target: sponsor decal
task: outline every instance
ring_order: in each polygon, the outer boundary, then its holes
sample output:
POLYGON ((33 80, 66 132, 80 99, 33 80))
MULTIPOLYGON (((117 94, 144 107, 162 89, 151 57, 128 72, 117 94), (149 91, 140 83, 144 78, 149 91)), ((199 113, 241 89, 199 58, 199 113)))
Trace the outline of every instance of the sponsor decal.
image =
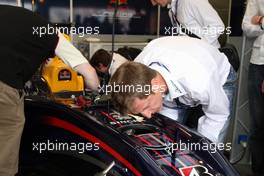
POLYGON ((71 72, 69 70, 65 69, 61 70, 58 74, 58 80, 60 81, 71 80, 71 72))
POLYGON ((195 166, 191 166, 180 168, 179 171, 180 171, 182 176, 213 176, 213 174, 209 173, 208 169, 205 167, 201 165, 193 165, 195 166))

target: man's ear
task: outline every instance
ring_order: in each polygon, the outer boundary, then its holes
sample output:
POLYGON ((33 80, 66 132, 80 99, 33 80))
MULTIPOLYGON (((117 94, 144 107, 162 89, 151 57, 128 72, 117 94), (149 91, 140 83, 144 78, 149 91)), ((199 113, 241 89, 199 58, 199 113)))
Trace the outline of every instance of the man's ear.
POLYGON ((155 77, 151 80, 151 84, 152 86, 157 85, 159 85, 160 82, 157 76, 155 77))
POLYGON ((158 91, 162 93, 166 93, 168 90, 168 88, 166 83, 164 79, 161 75, 158 75, 154 77, 151 81, 152 91, 158 91))
POLYGON ((100 63, 97 65, 93 67, 98 71, 100 71, 101 67, 102 69, 102 64, 100 63))

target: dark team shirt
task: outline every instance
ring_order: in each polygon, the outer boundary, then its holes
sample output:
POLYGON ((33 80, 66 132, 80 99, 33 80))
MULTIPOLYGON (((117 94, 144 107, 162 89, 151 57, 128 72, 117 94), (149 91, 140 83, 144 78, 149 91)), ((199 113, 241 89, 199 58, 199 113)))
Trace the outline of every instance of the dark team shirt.
POLYGON ((0 5, 0 17, 1 21, 0 30, 0 80, 14 88, 21 89, 23 88, 25 82, 29 80, 44 60, 54 56, 55 49, 58 42, 58 37, 56 33, 51 31, 40 36, 40 27, 44 33, 44 28, 52 25, 40 16, 30 11, 23 8, 4 5, 0 5))

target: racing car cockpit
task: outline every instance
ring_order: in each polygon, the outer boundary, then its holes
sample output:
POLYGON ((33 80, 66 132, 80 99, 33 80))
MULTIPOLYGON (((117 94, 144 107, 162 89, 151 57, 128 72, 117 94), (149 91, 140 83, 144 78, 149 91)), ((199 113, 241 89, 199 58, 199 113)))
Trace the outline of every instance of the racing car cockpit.
MULTIPOLYGON (((21 142, 19 175, 24 176, 88 176, 135 176, 234 176, 239 175, 219 150, 217 146, 201 135, 181 124, 161 114, 155 114, 153 118, 146 120, 143 116, 130 114, 125 116, 116 111, 112 105, 108 95, 91 92, 84 90, 82 78, 76 73, 63 66, 63 64, 58 58, 53 60, 53 64, 47 64, 42 70, 42 79, 38 80, 36 86, 38 91, 28 92, 28 96, 25 100, 25 110, 26 122, 21 142), (50 91, 40 91, 44 83, 50 91), (50 95, 40 96, 38 92, 44 92, 50 95)), ((226 148, 231 146, 222 146, 226 148)))

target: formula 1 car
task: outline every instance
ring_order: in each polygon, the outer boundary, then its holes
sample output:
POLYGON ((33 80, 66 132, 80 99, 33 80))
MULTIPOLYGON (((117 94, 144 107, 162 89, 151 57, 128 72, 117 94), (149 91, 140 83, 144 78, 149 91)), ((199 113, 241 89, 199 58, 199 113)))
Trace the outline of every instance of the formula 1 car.
POLYGON ((29 96, 25 99, 25 111, 26 121, 24 131, 22 137, 20 151, 19 176, 106 176, 175 176, 181 175, 184 176, 234 176, 239 175, 225 158, 209 140, 175 121, 167 117, 160 114, 155 114, 153 118, 147 119, 141 116, 131 115, 123 116, 112 107, 108 97, 104 95, 100 95, 89 92, 84 94, 84 96, 78 96, 85 92, 82 78, 75 72, 64 64, 58 57, 48 62, 42 67, 40 75, 35 76, 32 80, 33 86, 26 89, 29 96))
POLYGON ((21 143, 19 175, 26 176, 100 176, 195 176, 235 176, 239 175, 225 158, 212 144, 209 140, 175 121, 156 113, 152 119, 146 119, 141 116, 131 115, 123 116, 114 109, 111 104, 104 95, 97 95, 91 94, 88 96, 82 96, 69 101, 64 105, 53 100, 37 97, 28 97, 25 101, 25 108, 26 122, 21 143))

